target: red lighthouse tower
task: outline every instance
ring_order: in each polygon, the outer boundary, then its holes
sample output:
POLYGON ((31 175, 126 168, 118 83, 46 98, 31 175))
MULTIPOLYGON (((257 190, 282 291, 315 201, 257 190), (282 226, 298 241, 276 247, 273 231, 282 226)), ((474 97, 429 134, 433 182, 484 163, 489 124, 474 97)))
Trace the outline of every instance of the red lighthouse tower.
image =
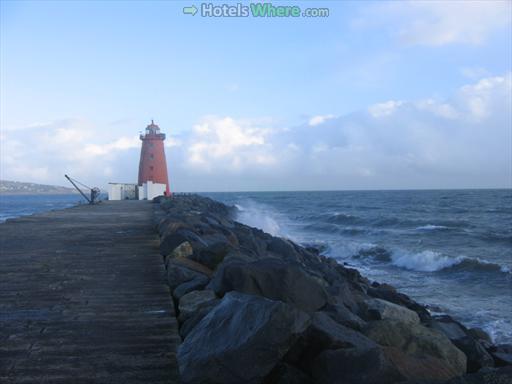
POLYGON ((151 124, 146 127, 145 134, 141 134, 142 146, 139 166, 138 183, 141 186, 149 181, 166 185, 166 196, 170 196, 170 191, 168 177, 167 166, 164 147, 165 134, 161 133, 158 125, 154 124, 153 120, 151 120, 151 124))

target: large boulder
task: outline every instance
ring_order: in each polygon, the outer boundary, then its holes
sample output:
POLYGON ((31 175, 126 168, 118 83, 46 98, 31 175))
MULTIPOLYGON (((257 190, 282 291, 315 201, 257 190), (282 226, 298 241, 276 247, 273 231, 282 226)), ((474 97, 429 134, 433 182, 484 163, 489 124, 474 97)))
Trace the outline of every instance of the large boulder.
POLYGON ((307 327, 311 317, 304 312, 284 303, 237 292, 232 292, 225 295, 221 302, 210 311, 190 332, 178 349, 178 359, 182 383, 262 383, 265 378, 273 369, 307 327))
POLYGON ((466 375, 452 379, 442 384, 512 384, 512 366, 505 367, 496 369, 490 368, 482 368, 479 372, 466 375))
POLYGON ((203 279, 208 277, 204 274, 191 269, 181 264, 175 260, 171 259, 167 264, 167 278, 170 289, 173 291, 180 285, 187 282, 191 281, 195 279, 203 279))
POLYGON ((366 292, 369 296, 391 302, 398 305, 403 306, 417 313, 420 318, 421 322, 429 322, 431 316, 427 309, 423 306, 417 303, 410 298, 404 294, 398 292, 392 287, 388 285, 384 284, 379 284, 377 283, 367 289, 366 292))
POLYGON ((183 283, 176 287, 172 293, 174 298, 179 300, 185 295, 193 291, 202 290, 209 282, 209 278, 205 276, 198 276, 193 279, 183 283))
POLYGON ((266 378, 264 382, 266 384, 313 384, 310 377, 302 371, 296 367, 292 365, 285 363, 279 363, 266 378))
POLYGON ((207 245, 196 252, 191 257, 192 259, 208 267, 213 270, 222 262, 227 255, 236 249, 226 236, 221 233, 216 233, 211 235, 202 237, 207 245))
POLYGON ((450 364, 446 361, 440 358, 425 354, 414 354, 406 353, 402 350, 392 347, 383 347, 384 353, 389 362, 391 363, 404 379, 417 380, 435 380, 436 382, 443 381, 457 376, 450 364))
POLYGON ((508 365, 512 366, 512 344, 500 344, 490 348, 490 352, 496 363, 496 366, 504 366, 508 365))
POLYGON ((179 320, 182 322, 193 315, 195 313, 203 306, 207 304, 212 301, 216 301, 217 299, 213 291, 209 290, 197 290, 188 293, 181 297, 179 301, 179 320))
POLYGON ((295 365, 300 366, 308 372, 312 370, 311 363, 323 350, 346 348, 369 349, 377 347, 376 343, 362 334, 344 326, 336 322, 327 314, 323 312, 316 312, 312 314, 311 323, 304 333, 298 339, 296 344, 289 351, 285 359, 295 365))
POLYGON ((469 336, 465 336, 465 337, 452 340, 452 343, 466 355, 467 359, 467 371, 470 373, 479 371, 482 367, 491 367, 495 366, 493 357, 487 351, 480 342, 476 340, 469 336))
POLYGON ((234 261, 222 265, 214 276, 209 286, 220 296, 230 291, 235 291, 262 296, 274 300, 279 300, 293 305, 308 312, 316 311, 325 305, 327 301, 327 295, 321 283, 316 279, 308 275, 298 263, 285 262, 274 258, 267 258, 248 263, 234 261))
POLYGON ((323 313, 324 312, 337 322, 350 328, 360 331, 365 327, 366 323, 360 317, 353 313, 343 304, 335 305, 329 304, 322 309, 323 313))
POLYGON ((416 312, 399 305, 380 299, 370 299, 365 302, 366 306, 367 315, 369 319, 376 320, 392 320, 399 321, 405 323, 415 324, 419 324, 420 320, 416 312))
POLYGON ((345 349, 324 350, 313 362, 313 366, 312 375, 314 383, 322 384, 390 384, 403 380, 402 376, 388 360, 380 347, 375 347, 369 349, 349 348, 345 349))
POLYGON ((181 228, 167 235, 162 236, 160 244, 160 252, 162 256, 166 257, 171 254, 174 250, 184 242, 188 242, 195 251, 203 248, 207 246, 206 242, 198 235, 190 229, 181 228))
POLYGON ((421 358, 433 357, 445 361, 451 369, 451 373, 445 377, 446 379, 466 373, 467 363, 467 359, 464 353, 457 348, 452 343, 445 335, 438 331, 427 328, 419 324, 406 323, 390 320, 381 320, 369 323, 364 332, 371 339, 375 341, 382 346, 396 348, 401 351, 410 356, 421 358))
MULTIPOLYGON (((468 372, 475 372, 484 367, 490 367, 494 366, 494 362, 493 357, 489 354, 480 341, 472 336, 472 332, 463 325, 449 316, 446 315, 433 318, 429 325, 432 328, 438 330, 447 336, 457 348, 461 350, 467 357, 467 368, 468 372)), ((477 336, 485 338, 486 334, 482 330, 478 331, 473 331, 477 336)), ((483 342, 486 343, 485 339, 483 342)))

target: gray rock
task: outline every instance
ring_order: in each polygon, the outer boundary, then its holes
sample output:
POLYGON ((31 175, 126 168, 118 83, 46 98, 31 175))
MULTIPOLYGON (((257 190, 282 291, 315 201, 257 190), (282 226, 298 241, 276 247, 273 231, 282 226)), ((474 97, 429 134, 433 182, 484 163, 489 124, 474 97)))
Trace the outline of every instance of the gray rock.
POLYGON ((179 318, 182 322, 194 314, 200 308, 210 301, 217 300, 216 296, 214 292, 210 290, 196 290, 188 293, 181 297, 179 301, 179 318))
POLYGON ((371 339, 375 341, 382 346, 397 348, 408 355, 421 356, 431 356, 446 361, 452 369, 452 377, 466 373, 467 363, 466 355, 453 345, 451 341, 443 334, 439 331, 427 328, 419 324, 406 323, 389 320, 382 320, 369 323, 364 332, 371 339))
POLYGON ((184 340, 187 336, 202 319, 221 301, 218 298, 217 300, 213 300, 205 303, 200 306, 191 316, 185 319, 181 324, 179 332, 182 339, 184 340))
POLYGON ((471 373, 479 371, 483 367, 494 367, 494 361, 493 357, 489 354, 479 341, 475 340, 469 336, 465 336, 465 337, 452 340, 452 343, 466 355, 467 359, 467 372, 471 373))
POLYGON ((429 325, 433 329, 438 330, 448 337, 456 347, 462 351, 467 357, 467 369, 469 373, 475 372, 484 367, 490 367, 494 366, 494 361, 492 357, 480 342, 472 337, 470 331, 464 326, 449 316, 440 316, 433 318, 429 325))
POLYGON ((321 284, 314 278, 308 275, 299 264, 281 261, 273 258, 267 258, 248 263, 236 262, 236 261, 224 264, 220 267, 209 285, 219 296, 233 290, 244 293, 257 295, 289 303, 303 310, 311 312, 319 309, 325 305, 327 300, 327 295, 321 284))
POLYGON ((489 368, 485 368, 481 370, 477 373, 470 374, 455 378, 442 384, 512 384, 512 367, 509 366, 501 368, 495 369, 489 368))
POLYGON ((490 348, 490 352, 495 361, 496 366, 501 366, 512 365, 512 344, 502 344, 500 345, 494 346, 490 348))
POLYGON ((360 317, 353 313, 347 308, 342 304, 337 305, 328 305, 321 310, 324 312, 337 322, 350 328, 360 331, 365 327, 366 323, 360 317))
POLYGON ((193 254, 193 249, 191 245, 188 241, 182 243, 171 252, 170 256, 171 258, 182 257, 187 257, 193 254))
POLYGON ((445 315, 441 316, 435 316, 429 324, 430 327, 437 330, 442 332, 444 334, 451 340, 462 338, 466 337, 467 333, 467 329, 461 324, 449 316, 445 315))
POLYGON ((323 312, 315 312, 312 316, 310 325, 297 341, 297 342, 289 352, 286 357, 286 361, 291 363, 300 367, 308 372, 312 370, 311 363, 322 351, 329 349, 351 348, 364 349, 369 349, 377 347, 376 343, 362 334, 344 326, 336 322, 327 314, 323 312))
POLYGON ((322 384, 391 384, 404 379, 400 374, 388 360, 381 349, 378 346, 370 349, 359 349, 355 348, 331 350, 327 350, 323 352, 314 360, 312 376, 315 383, 322 384))
POLYGON ((178 349, 178 359, 181 377, 183 383, 261 383, 277 364, 293 344, 298 336, 306 329, 310 321, 309 315, 284 303, 246 294, 232 292, 225 295, 221 302, 210 311, 190 332, 178 349))
POLYGON ((286 363, 279 363, 273 370, 265 379, 264 384, 312 384, 311 378, 306 374, 296 367, 286 363))
POLYGON ((210 279, 205 276, 197 276, 191 280, 183 283, 176 287, 172 294, 173 294, 173 297, 179 300, 185 295, 192 291, 201 290, 209 283, 210 279))
POLYGON ((160 247, 160 251, 161 255, 165 257, 169 255, 180 245, 185 242, 189 242, 194 250, 198 250, 207 246, 207 244, 197 234, 190 230, 181 228, 174 232, 167 235, 161 238, 160 247))
POLYGON ((469 335, 475 339, 476 340, 487 343, 488 344, 492 344, 492 340, 490 336, 487 332, 480 328, 472 328, 468 330, 469 335))
POLYGON ((235 249, 226 236, 222 234, 218 233, 204 238, 204 239, 208 245, 197 252, 196 251, 192 257, 192 259, 208 267, 213 270, 222 262, 227 255, 235 249))
POLYGON ((420 320, 417 313, 404 307, 384 300, 378 299, 370 299, 365 302, 369 318, 375 320, 394 320, 399 321, 405 323, 415 324, 419 324, 420 320))
POLYGON ((174 260, 171 259, 167 264, 167 278, 171 291, 173 291, 180 285, 187 282, 199 278, 203 278, 207 276, 203 274, 185 267, 174 260))

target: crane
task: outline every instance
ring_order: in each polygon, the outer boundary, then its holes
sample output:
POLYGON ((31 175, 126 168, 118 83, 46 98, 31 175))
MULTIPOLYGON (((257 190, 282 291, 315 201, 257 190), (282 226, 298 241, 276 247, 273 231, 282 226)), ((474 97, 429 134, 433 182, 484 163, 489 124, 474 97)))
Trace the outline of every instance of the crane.
POLYGON ((78 191, 88 202, 90 204, 94 204, 98 202, 98 199, 100 192, 99 188, 96 187, 92 188, 82 183, 75 179, 73 179, 67 175, 64 175, 69 181, 78 191), (90 190, 90 197, 87 196, 77 185, 78 184, 90 190))

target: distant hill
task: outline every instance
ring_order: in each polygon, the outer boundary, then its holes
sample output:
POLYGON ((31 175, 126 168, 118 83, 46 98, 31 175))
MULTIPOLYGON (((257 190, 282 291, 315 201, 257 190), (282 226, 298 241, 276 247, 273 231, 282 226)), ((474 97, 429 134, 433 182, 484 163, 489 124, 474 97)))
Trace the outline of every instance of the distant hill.
POLYGON ((0 194, 65 194, 78 193, 74 188, 70 188, 61 186, 47 185, 33 183, 12 181, 0 180, 0 194))

